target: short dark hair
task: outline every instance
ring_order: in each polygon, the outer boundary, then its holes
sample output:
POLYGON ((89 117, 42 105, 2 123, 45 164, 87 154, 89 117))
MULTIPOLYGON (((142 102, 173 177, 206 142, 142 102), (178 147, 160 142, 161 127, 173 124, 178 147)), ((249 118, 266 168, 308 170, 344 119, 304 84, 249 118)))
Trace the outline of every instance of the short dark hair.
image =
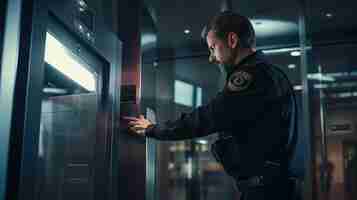
POLYGON ((229 32, 233 32, 237 34, 240 40, 240 47, 245 48, 254 48, 256 44, 255 32, 251 23, 248 18, 230 11, 224 11, 215 16, 204 28, 201 35, 202 39, 205 40, 209 31, 213 30, 220 39, 226 40, 229 32))

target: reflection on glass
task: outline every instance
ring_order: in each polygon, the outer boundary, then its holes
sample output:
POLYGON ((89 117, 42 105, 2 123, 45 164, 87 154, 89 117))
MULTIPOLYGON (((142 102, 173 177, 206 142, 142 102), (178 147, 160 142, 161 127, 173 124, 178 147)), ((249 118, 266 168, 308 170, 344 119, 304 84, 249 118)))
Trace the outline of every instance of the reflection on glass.
POLYGON ((194 89, 193 85, 187 83, 182 81, 176 80, 175 81, 174 90, 175 94, 174 98, 175 102, 176 103, 192 107, 193 103, 193 95, 194 89))
POLYGON ((95 76, 79 62, 75 59, 73 54, 61 44, 61 42, 56 39, 51 33, 47 32, 46 38, 45 55, 45 61, 52 66, 79 84, 83 87, 90 91, 95 91, 96 89, 95 81, 95 76))
POLYGON ((357 186, 357 164, 356 153, 357 145, 356 140, 357 136, 356 132, 357 116, 357 88, 355 72, 355 67, 357 63, 354 61, 357 45, 350 45, 337 44, 335 45, 321 46, 313 48, 313 56, 315 65, 311 66, 311 71, 315 72, 320 70, 319 76, 315 79, 309 78, 309 84, 311 88, 311 93, 312 111, 311 115, 314 122, 313 127, 315 138, 314 142, 316 147, 314 164, 316 169, 314 175, 316 182, 314 189, 317 195, 317 199, 323 200, 328 199, 352 200, 357 198, 357 194, 355 189, 357 186), (323 142, 323 135, 326 135, 326 143, 323 142), (331 81, 327 81, 325 77, 330 77, 331 81), (324 95, 319 96, 320 92, 324 95))
POLYGON ((60 96, 51 96, 45 97, 42 101, 42 107, 39 146, 39 170, 38 179, 39 199, 49 199, 53 198, 60 199, 74 199, 81 197, 85 199, 92 199, 93 195, 93 166, 96 125, 97 101, 97 95, 92 93, 90 94, 60 96))
POLYGON ((203 105, 202 104, 202 88, 201 87, 197 87, 196 90, 196 107, 203 105))
POLYGON ((227 199, 237 199, 238 195, 237 191, 234 187, 232 179, 226 175, 221 166, 213 158, 209 150, 209 146, 215 137, 210 136, 191 141, 171 142, 169 148, 170 155, 167 164, 167 168, 169 173, 168 177, 169 177, 167 188, 169 199, 179 200, 192 199, 204 200, 227 199))

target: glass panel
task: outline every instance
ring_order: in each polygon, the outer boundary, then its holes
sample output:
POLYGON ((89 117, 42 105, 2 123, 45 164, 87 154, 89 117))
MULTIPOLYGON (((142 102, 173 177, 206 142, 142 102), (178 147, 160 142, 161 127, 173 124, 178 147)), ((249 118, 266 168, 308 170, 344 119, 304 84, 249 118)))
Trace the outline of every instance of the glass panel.
POLYGON ((196 107, 203 105, 202 104, 202 88, 201 87, 197 87, 196 90, 196 107))
POLYGON ((189 143, 185 142, 176 142, 171 144, 169 148, 169 160, 168 167, 169 173, 168 175, 170 192, 169 193, 169 199, 185 199, 187 194, 187 190, 186 185, 189 179, 192 179, 192 170, 190 174, 190 169, 192 166, 192 158, 191 160, 191 165, 189 161, 190 160, 186 157, 186 153, 189 149, 189 143))
POLYGON ((175 87, 174 85, 175 94, 174 99, 175 97, 175 103, 181 104, 183 105, 192 107, 193 103, 193 97, 194 91, 193 85, 183 82, 184 81, 175 80, 175 87))
POLYGON ((313 48, 313 52, 315 60, 314 66, 317 68, 320 80, 309 79, 314 89, 312 93, 314 112, 313 118, 315 122, 313 127, 315 138, 316 152, 315 165, 316 189, 318 192, 318 199, 357 199, 356 193, 351 188, 355 188, 357 180, 353 172, 357 170, 355 163, 356 132, 355 131, 357 111, 356 96, 357 92, 355 70, 357 63, 354 59, 354 53, 357 49, 357 44, 339 44, 331 46, 318 46, 313 48))
POLYGON ((351 19, 355 17, 357 6, 356 1, 352 0, 341 1, 327 0, 322 3, 315 1, 310 1, 307 18, 309 23, 307 27, 309 31, 307 35, 312 47, 312 54, 310 58, 312 64, 309 67, 309 77, 312 126, 315 147, 314 158, 314 172, 315 184, 313 189, 317 195, 315 199, 328 199, 351 200, 357 198, 356 189, 357 177, 355 172, 357 171, 355 151, 356 149, 356 113, 357 115, 356 98, 356 64, 355 53, 357 49, 356 38, 356 28, 357 24, 355 20, 349 21, 345 19, 351 19), (315 80, 311 79, 311 74, 315 74, 315 80))
MULTIPOLYGON (((205 95, 201 97, 197 89, 196 100, 202 99, 203 102, 208 102, 210 98, 214 98, 220 85, 218 82, 220 77, 225 77, 218 67, 208 63, 207 48, 200 38, 202 28, 213 15, 219 12, 223 1, 213 1, 205 5, 205 9, 196 9, 201 6, 187 6, 188 1, 174 1, 167 2, 163 1, 157 8, 159 36, 160 48, 165 49, 161 55, 164 59, 159 61, 162 67, 159 71, 173 69, 175 75, 180 74, 176 77, 182 77, 195 85, 204 81, 204 84, 200 84, 205 95), (178 10, 185 10, 185 16, 175 14, 178 10), (184 29, 190 29, 189 33, 184 34, 184 29), (189 19, 182 21, 182 17, 189 19)), ((216 140, 216 134, 208 137, 177 143, 164 143, 158 157, 167 158, 167 149, 171 149, 169 159, 159 159, 158 165, 164 169, 159 171, 159 182, 163 182, 160 186, 160 199, 183 200, 239 199, 240 195, 231 177, 229 177, 211 155, 209 148, 212 142, 216 140), (168 186, 163 186, 168 176, 164 170, 169 167, 170 179, 168 186), (176 145, 183 146, 181 151, 177 150, 176 145), (184 170, 186 166, 190 166, 192 170, 184 170)), ((269 60, 275 64, 286 73, 293 83, 298 99, 301 98, 302 85, 301 80, 301 58, 299 34, 299 1, 285 1, 279 0, 274 2, 268 1, 232 1, 232 10, 250 18, 256 31, 257 41, 257 49, 265 51, 269 60)), ((167 103, 162 110, 168 113, 164 118, 177 118, 181 112, 188 112, 192 110, 167 103), (170 108, 174 114, 170 115, 170 108)), ((304 159, 302 155, 299 158, 300 164, 295 166, 299 174, 304 175, 304 159)), ((163 98, 171 100, 169 94, 163 98)), ((170 90, 167 94, 177 93, 170 90)), ((306 153, 301 150, 300 155, 306 153)), ((193 3, 199 5, 200 1, 193 3)))
POLYGON ((81 65, 84 61, 75 56, 70 56, 70 51, 51 35, 47 34, 46 56, 45 79, 43 87, 43 93, 39 145, 38 155, 39 159, 38 190, 38 199, 64 199, 68 200, 75 199, 93 199, 94 195, 94 161, 97 125, 98 101, 98 95, 95 87, 98 81, 92 73, 81 65))

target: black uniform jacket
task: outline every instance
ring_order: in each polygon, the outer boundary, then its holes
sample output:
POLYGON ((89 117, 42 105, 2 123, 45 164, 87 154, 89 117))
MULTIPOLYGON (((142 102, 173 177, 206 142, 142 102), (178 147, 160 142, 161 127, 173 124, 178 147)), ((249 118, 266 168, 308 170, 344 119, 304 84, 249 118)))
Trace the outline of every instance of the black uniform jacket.
POLYGON ((234 153, 233 158, 243 163, 240 171, 244 174, 248 174, 248 171, 255 171, 254 167, 262 166, 262 163, 267 160, 283 160, 286 156, 286 147, 289 135, 293 102, 291 97, 293 92, 289 81, 284 73, 279 69, 266 61, 262 53, 257 52, 242 60, 239 64, 228 71, 225 87, 220 93, 207 104, 195 109, 190 113, 182 114, 180 118, 175 121, 169 121, 163 124, 153 125, 146 130, 146 136, 162 140, 177 140, 188 139, 205 136, 218 132, 222 135, 229 135, 235 138, 239 151, 234 153))

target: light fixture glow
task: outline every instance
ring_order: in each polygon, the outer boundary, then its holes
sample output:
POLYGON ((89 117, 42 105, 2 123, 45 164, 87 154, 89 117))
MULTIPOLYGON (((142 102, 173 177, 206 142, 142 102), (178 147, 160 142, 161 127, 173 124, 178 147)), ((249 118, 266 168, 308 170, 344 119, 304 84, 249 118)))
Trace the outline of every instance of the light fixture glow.
POLYGON ((96 91, 96 82, 95 75, 92 73, 85 67, 75 59, 73 54, 54 37, 54 36, 47 32, 46 36, 45 57, 45 61, 49 64, 74 81, 86 89, 90 91, 96 91))
POLYGON ((203 140, 197 140, 197 143, 205 145, 206 144, 208 144, 208 141, 206 140, 201 139, 203 140))
MULTIPOLYGON (((287 47, 285 48, 278 48, 272 49, 256 48, 259 50, 263 50, 261 51, 265 54, 273 55, 274 54, 281 54, 294 51, 301 51, 301 48, 297 47, 287 47)), ((311 50, 311 46, 309 47, 305 47, 306 50, 311 50)))
POLYGON ((262 50, 264 54, 277 54, 289 52, 293 51, 297 51, 301 49, 299 48, 295 47, 297 48, 286 48, 272 49, 262 50))
POLYGON ((289 54, 292 56, 296 57, 301 55, 301 52, 299 51, 293 51, 289 54))
POLYGON ((193 162, 192 164, 192 158, 190 158, 192 157, 188 158, 188 161, 186 167, 187 177, 188 179, 192 179, 192 171, 193 173, 192 169, 193 165, 192 166, 193 162))
POLYGON ((308 79, 312 80, 325 81, 334 82, 335 80, 335 78, 331 77, 331 76, 319 73, 310 73, 312 74, 308 74, 308 79))
POLYGON ((302 90, 303 89, 302 85, 296 85, 292 88, 294 88, 294 90, 302 90))
POLYGON ((297 67, 296 66, 295 64, 289 64, 288 67, 289 69, 293 69, 297 67))
POLYGON ((45 87, 44 89, 43 87, 43 91, 44 93, 55 94, 62 94, 62 95, 67 93, 67 90, 59 88, 53 88, 45 87))
POLYGON ((189 31, 191 30, 188 29, 184 30, 185 35, 186 34, 189 34, 191 32, 189 31))
POLYGON ((326 16, 328 18, 332 18, 333 16, 334 15, 330 13, 326 13, 325 17, 326 16))
POLYGON ((78 0, 78 4, 82 7, 86 7, 87 5, 85 1, 83 0, 78 0))
POLYGON ((273 20, 261 18, 256 18, 258 19, 252 19, 250 20, 252 24, 258 38, 263 37, 268 37, 282 35, 293 33, 294 33, 299 30, 298 29, 298 24, 293 22, 280 20, 273 20))

